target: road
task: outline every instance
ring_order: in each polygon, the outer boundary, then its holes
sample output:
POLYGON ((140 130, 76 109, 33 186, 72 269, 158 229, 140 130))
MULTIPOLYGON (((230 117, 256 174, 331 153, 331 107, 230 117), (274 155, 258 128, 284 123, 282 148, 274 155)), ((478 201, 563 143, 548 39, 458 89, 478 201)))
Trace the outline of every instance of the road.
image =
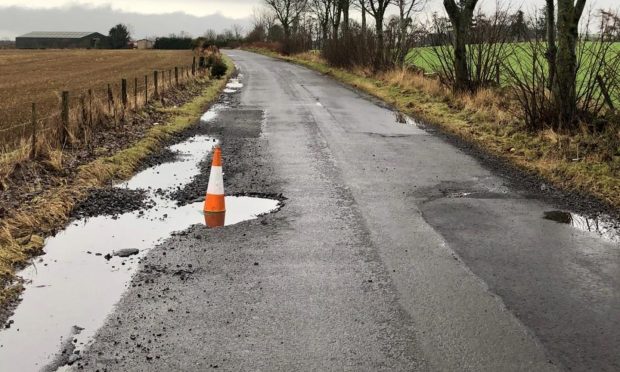
POLYGON ((216 368, 230 371, 265 370, 531 371, 574 370, 620 370, 620 285, 618 244, 570 226, 543 219, 544 212, 557 209, 432 130, 397 122, 392 110, 326 77, 301 67, 243 51, 229 51, 239 67, 244 85, 235 102, 208 130, 222 137, 227 190, 233 193, 281 194, 287 198, 281 211, 239 224, 212 231, 199 226, 172 237, 149 253, 132 284, 78 365, 86 370, 202 371, 216 368))

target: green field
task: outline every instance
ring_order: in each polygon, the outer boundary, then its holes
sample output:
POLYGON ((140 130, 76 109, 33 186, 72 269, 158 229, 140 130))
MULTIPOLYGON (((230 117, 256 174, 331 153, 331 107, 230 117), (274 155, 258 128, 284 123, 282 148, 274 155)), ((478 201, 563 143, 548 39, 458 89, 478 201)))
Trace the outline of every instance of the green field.
MULTIPOLYGON (((537 54, 539 64, 537 68, 546 68, 544 57, 546 46, 543 42, 536 47, 529 43, 511 43, 504 46, 501 51, 502 59, 504 66, 507 62, 512 69, 526 75, 531 74, 533 67, 533 55, 537 54)), ((596 42, 586 42, 580 46, 577 54, 582 56, 582 66, 579 71, 578 80, 581 82, 588 78, 589 71, 593 71, 592 67, 600 66, 600 64, 595 56, 600 48, 608 48, 606 59, 609 64, 617 63, 616 60, 620 60, 620 43, 604 44, 596 42), (583 53, 579 52, 583 49, 583 53)), ((406 60, 409 65, 415 66, 428 73, 435 73, 439 72, 440 61, 438 55, 435 50, 439 47, 423 47, 412 49, 408 54, 406 60)), ((505 67, 500 70, 501 74, 500 81, 502 85, 507 85, 510 81, 505 67)), ((469 46, 469 52, 477 51, 477 47, 469 46)), ((616 74, 620 73, 617 68, 611 70, 616 74)), ((449 46, 447 50, 449 52, 451 48, 449 46)))

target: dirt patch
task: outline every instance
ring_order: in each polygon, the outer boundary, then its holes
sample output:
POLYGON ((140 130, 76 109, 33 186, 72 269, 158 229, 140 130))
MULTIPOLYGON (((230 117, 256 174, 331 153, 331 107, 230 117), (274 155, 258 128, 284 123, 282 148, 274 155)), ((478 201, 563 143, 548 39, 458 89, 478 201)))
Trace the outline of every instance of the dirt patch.
POLYGON ((77 219, 99 216, 117 216, 124 213, 135 211, 141 209, 151 209, 155 204, 148 196, 146 190, 135 190, 112 187, 107 187, 102 189, 97 189, 91 192, 87 199, 78 204, 75 208, 72 216, 77 219))
POLYGON ((146 169, 155 166, 174 161, 177 157, 177 154, 172 151, 167 147, 163 147, 152 155, 142 161, 138 171, 146 169))

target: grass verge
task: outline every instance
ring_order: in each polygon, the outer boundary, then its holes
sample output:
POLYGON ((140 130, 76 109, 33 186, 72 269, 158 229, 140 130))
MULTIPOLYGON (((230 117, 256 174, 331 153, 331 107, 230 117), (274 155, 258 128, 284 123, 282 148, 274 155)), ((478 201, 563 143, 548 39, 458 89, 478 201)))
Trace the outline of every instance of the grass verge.
POLYGON ((248 50, 302 65, 357 88, 390 104, 398 110, 437 127, 446 132, 457 136, 485 151, 508 161, 523 170, 537 174, 556 187, 567 191, 578 192, 590 195, 615 208, 620 208, 620 128, 610 128, 604 133, 593 134, 586 130, 568 135, 551 131, 531 132, 525 130, 510 99, 502 91, 482 90, 474 95, 458 95, 446 89, 436 80, 405 70, 395 70, 377 74, 362 70, 352 71, 329 67, 315 52, 289 56, 282 56, 265 49, 248 49, 248 50))
POLYGON ((92 188, 108 185, 112 182, 129 178, 140 165, 142 161, 161 147, 173 134, 178 133, 196 123, 206 106, 216 99, 234 70, 234 64, 230 59, 224 56, 228 69, 224 78, 216 80, 205 89, 202 94, 180 107, 161 109, 166 112, 168 119, 165 123, 150 128, 143 138, 131 146, 111 156, 100 158, 80 166, 76 176, 64 185, 48 191, 25 205, 0 222, 0 319, 2 310, 19 295, 22 286, 20 282, 15 280, 15 271, 27 264, 29 259, 42 253, 44 238, 66 224, 75 205, 86 198, 92 188))

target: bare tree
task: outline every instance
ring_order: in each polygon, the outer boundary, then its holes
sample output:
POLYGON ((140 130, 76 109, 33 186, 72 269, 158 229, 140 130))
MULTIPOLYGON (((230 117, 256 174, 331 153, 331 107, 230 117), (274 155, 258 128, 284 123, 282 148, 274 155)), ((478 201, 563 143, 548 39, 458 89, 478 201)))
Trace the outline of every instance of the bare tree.
POLYGON ((238 24, 234 24, 232 27, 232 31, 236 40, 241 40, 243 36, 244 31, 242 26, 238 24))
POLYGON ((266 4, 274 11, 278 20, 281 24, 285 35, 285 39, 290 39, 291 33, 291 28, 294 22, 299 21, 300 16, 306 9, 308 0, 264 0, 266 4))
POLYGON ((333 0, 332 5, 331 3, 332 25, 332 38, 337 40, 338 36, 342 17, 342 13, 341 4, 340 0, 333 0))
POLYGON ((556 76, 556 57, 557 53, 555 19, 555 0, 546 0, 545 14, 546 24, 547 50, 546 55, 549 78, 547 79, 548 89, 553 89, 556 76))
POLYGON ((470 83, 467 60, 467 36, 471 29, 472 18, 474 10, 477 4, 478 0, 459 0, 458 6, 454 0, 444 0, 443 3, 453 27, 453 42, 454 54, 455 90, 467 90, 472 88, 470 83))
POLYGON ((363 34, 364 35, 365 35, 367 27, 366 12, 367 14, 366 7, 366 1, 368 0, 358 0, 359 2, 359 6, 361 9, 361 26, 363 34))
POLYGON ((366 3, 362 5, 366 11, 374 18, 375 22, 376 37, 377 39, 374 64, 376 69, 380 69, 385 65, 384 36, 384 31, 383 31, 385 15, 387 8, 392 4, 393 0, 366 0, 366 3))
POLYGON ((271 29, 276 23, 277 18, 275 14, 271 9, 263 7, 255 7, 253 11, 252 19, 252 23, 254 28, 261 27, 265 30, 271 29))
POLYGON ((397 41, 397 59, 400 64, 404 63, 405 58, 409 50, 408 46, 406 42, 408 28, 414 23, 411 17, 413 12, 421 9, 425 1, 426 0, 394 0, 399 10, 399 31, 397 41))
POLYGON ((343 34, 345 38, 347 38, 349 34, 349 25, 350 27, 349 13, 351 4, 351 0, 339 0, 340 4, 340 8, 342 13, 343 19, 343 34))
POLYGON ((586 0, 557 0, 558 17, 557 22, 557 45, 556 68, 556 76, 554 80, 554 100, 558 110, 558 118, 560 127, 573 128, 575 124, 575 120, 577 99, 576 84, 577 70, 577 60, 576 49, 578 38, 578 28, 579 22, 586 4, 586 0))
POLYGON ((331 19, 332 5, 335 0, 311 0, 310 4, 310 8, 316 17, 317 22, 320 30, 322 41, 321 45, 324 46, 325 41, 329 40, 329 27, 331 19))

